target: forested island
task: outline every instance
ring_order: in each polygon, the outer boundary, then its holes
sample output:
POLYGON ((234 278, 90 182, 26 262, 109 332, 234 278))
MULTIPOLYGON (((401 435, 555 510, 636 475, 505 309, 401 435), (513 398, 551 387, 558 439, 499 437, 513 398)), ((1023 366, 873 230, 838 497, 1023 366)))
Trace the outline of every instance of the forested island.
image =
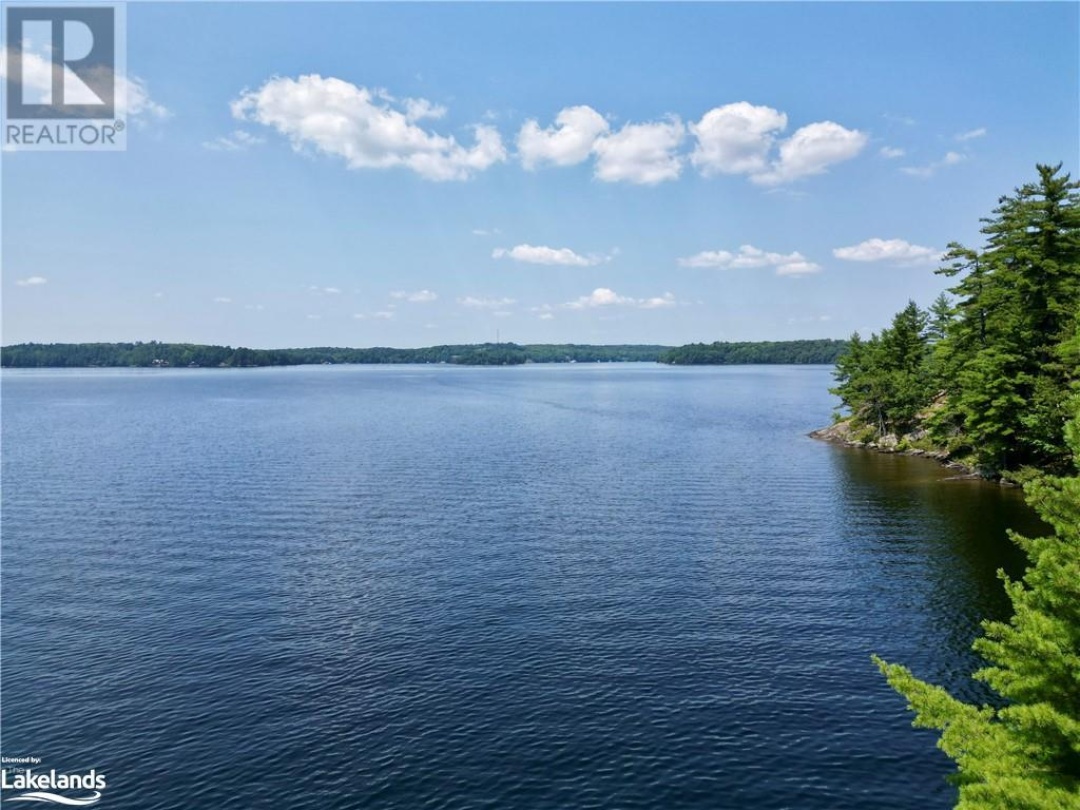
POLYGON ((957 763, 958 809, 1024 808, 1058 810, 1080 806, 1080 383, 1080 186, 1057 166, 1038 165, 1038 179, 1001 198, 990 216, 982 220, 985 245, 978 249, 950 243, 939 273, 955 281, 927 310, 910 301, 886 329, 865 339, 856 333, 837 363, 835 392, 849 411, 846 417, 817 436, 894 451, 911 448, 976 465, 986 474, 1005 476, 1024 483, 1027 499, 1054 535, 1035 539, 1012 536, 1031 560, 1022 582, 1003 577, 1014 614, 1009 622, 983 622, 984 635, 972 645, 988 664, 973 675, 998 695, 992 705, 966 704, 940 687, 924 682, 903 666, 873 659, 916 714, 915 726, 940 730, 939 747, 957 763))
POLYGON ((676 364, 772 364, 833 363, 846 345, 846 341, 808 340, 779 342, 694 344, 677 348, 658 345, 612 345, 491 343, 466 345, 445 345, 412 349, 382 348, 335 348, 331 347, 272 349, 235 348, 226 346, 155 342, 51 344, 27 343, 0 349, 0 365, 7 368, 84 367, 214 367, 229 368, 318 364, 414 364, 437 363, 463 365, 517 365, 527 363, 653 362, 676 364))

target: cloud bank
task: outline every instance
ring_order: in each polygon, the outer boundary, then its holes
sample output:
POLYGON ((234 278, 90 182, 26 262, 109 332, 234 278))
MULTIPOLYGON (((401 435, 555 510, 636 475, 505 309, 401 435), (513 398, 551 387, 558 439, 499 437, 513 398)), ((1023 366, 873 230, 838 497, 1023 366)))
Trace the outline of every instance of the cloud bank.
POLYGON ((497 248, 492 253, 492 257, 496 259, 510 259, 518 262, 545 265, 553 265, 587 267, 601 263, 605 258, 594 256, 583 256, 568 248, 553 248, 545 246, 534 246, 527 244, 521 244, 509 249, 497 248))
MULTIPOLYGON (((806 124, 784 138, 789 116, 771 107, 740 101, 708 109, 697 122, 685 123, 673 113, 651 121, 627 122, 615 130, 609 116, 584 103, 560 109, 548 126, 528 117, 515 134, 516 158, 526 171, 579 165, 591 160, 593 177, 600 182, 651 186, 679 179, 688 164, 702 176, 741 175, 761 186, 778 186, 821 174, 861 154, 869 139, 867 133, 827 120, 806 124)), ((245 90, 230 104, 235 119, 267 126, 287 137, 296 151, 308 150, 341 158, 351 170, 403 167, 430 181, 466 180, 510 158, 499 131, 490 124, 472 124, 473 144, 461 144, 455 136, 426 129, 422 122, 443 120, 448 114, 447 107, 423 98, 397 99, 384 90, 371 89, 337 78, 311 74, 294 78, 272 77, 256 90, 245 90)), ((207 143, 208 148, 234 151, 252 144, 248 136, 235 134, 207 143)), ((899 157, 899 150, 882 150, 887 157, 899 157)), ((975 130, 962 138, 978 137, 975 130)))
POLYGON ((631 307, 645 309, 658 309, 676 306, 677 302, 673 294, 668 292, 656 297, 641 299, 621 295, 609 288, 596 288, 589 294, 564 304, 564 308, 574 310, 582 310, 609 307, 631 307))
POLYGON ((890 239, 872 238, 855 245, 833 249, 833 255, 837 258, 848 261, 865 262, 881 262, 904 263, 934 262, 940 259, 942 251, 932 248, 913 244, 901 239, 890 239))
POLYGON ((443 117, 445 109, 423 99, 406 99, 400 102, 382 91, 375 91, 338 79, 312 74, 296 78, 272 78, 257 90, 243 92, 230 106, 236 119, 271 127, 287 137, 295 150, 313 149, 318 152, 342 158, 349 169, 384 169, 402 166, 431 181, 464 180, 506 159, 507 153, 498 132, 489 125, 473 125, 474 145, 465 147, 451 135, 440 135, 417 126, 420 119, 443 117))
POLYGON ((820 265, 810 261, 798 251, 787 254, 766 251, 750 245, 742 245, 736 253, 725 250, 704 251, 694 255, 678 259, 679 266, 694 268, 713 268, 730 269, 775 267, 776 275, 788 275, 793 276, 811 274, 820 271, 820 265))

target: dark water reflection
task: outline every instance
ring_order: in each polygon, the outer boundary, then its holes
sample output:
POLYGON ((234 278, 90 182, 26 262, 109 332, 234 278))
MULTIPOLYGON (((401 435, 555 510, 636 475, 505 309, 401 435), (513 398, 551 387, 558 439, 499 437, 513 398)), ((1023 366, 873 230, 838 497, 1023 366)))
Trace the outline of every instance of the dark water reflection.
POLYGON ((953 655, 945 660, 928 651, 901 660, 919 670, 919 674, 952 689, 968 699, 988 699, 987 693, 966 676, 982 663, 968 648, 981 619, 1006 620, 1011 610, 997 572, 1002 569, 1013 578, 1024 574, 1026 555, 1006 536, 1009 528, 1029 536, 1041 536, 1050 530, 1025 503, 1021 489, 965 477, 930 460, 911 456, 883 454, 867 450, 830 447, 833 462, 841 481, 845 536, 867 548, 867 560, 876 566, 886 582, 905 583, 911 590, 893 596, 908 606, 920 605, 928 644, 946 644, 953 655))

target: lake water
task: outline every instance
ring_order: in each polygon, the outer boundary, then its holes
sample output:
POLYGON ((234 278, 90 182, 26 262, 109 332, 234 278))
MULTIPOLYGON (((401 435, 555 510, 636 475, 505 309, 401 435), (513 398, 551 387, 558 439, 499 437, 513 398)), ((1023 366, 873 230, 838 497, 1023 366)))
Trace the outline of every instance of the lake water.
POLYGON ((3 756, 41 756, 43 769, 105 772, 104 809, 319 808, 453 809, 690 808, 951 808, 950 765, 868 660, 875 651, 971 698, 982 694, 966 677, 978 664, 969 648, 981 617, 1007 615, 996 568, 1022 562, 1004 536, 1005 525, 1034 526, 1017 492, 978 482, 945 480, 951 473, 929 461, 841 449, 805 437, 831 417, 828 367, 672 367, 614 364, 501 368, 349 367, 3 372, 3 756))

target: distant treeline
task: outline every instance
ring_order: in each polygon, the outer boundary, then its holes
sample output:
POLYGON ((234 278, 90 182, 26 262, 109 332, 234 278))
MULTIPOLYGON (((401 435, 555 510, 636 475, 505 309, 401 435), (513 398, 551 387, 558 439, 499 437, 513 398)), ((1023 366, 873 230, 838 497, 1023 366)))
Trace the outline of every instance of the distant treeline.
POLYGON ((411 364, 438 363, 472 365, 514 365, 529 362, 602 362, 655 361, 667 347, 654 345, 615 345, 611 346, 563 345, 539 345, 523 346, 511 343, 436 346, 416 349, 319 347, 298 349, 255 349, 208 345, 152 342, 129 343, 23 344, 6 347, 0 353, 0 366, 9 367, 231 367, 284 366, 311 364, 411 364))
POLYGON ((244 367, 320 364, 413 364, 436 363, 467 365, 515 365, 527 363, 594 362, 661 362, 675 364, 833 363, 846 345, 844 341, 819 340, 778 342, 694 344, 678 348, 657 345, 499 344, 447 345, 413 349, 320 347, 297 349, 253 349, 222 346, 152 342, 55 344, 28 343, 4 347, 0 353, 0 365, 9 368, 58 367, 244 367))
POLYGON ((680 365, 778 364, 834 364, 847 347, 847 341, 822 339, 790 341, 729 343, 715 342, 711 344, 695 343, 667 350, 658 357, 659 362, 680 365))

